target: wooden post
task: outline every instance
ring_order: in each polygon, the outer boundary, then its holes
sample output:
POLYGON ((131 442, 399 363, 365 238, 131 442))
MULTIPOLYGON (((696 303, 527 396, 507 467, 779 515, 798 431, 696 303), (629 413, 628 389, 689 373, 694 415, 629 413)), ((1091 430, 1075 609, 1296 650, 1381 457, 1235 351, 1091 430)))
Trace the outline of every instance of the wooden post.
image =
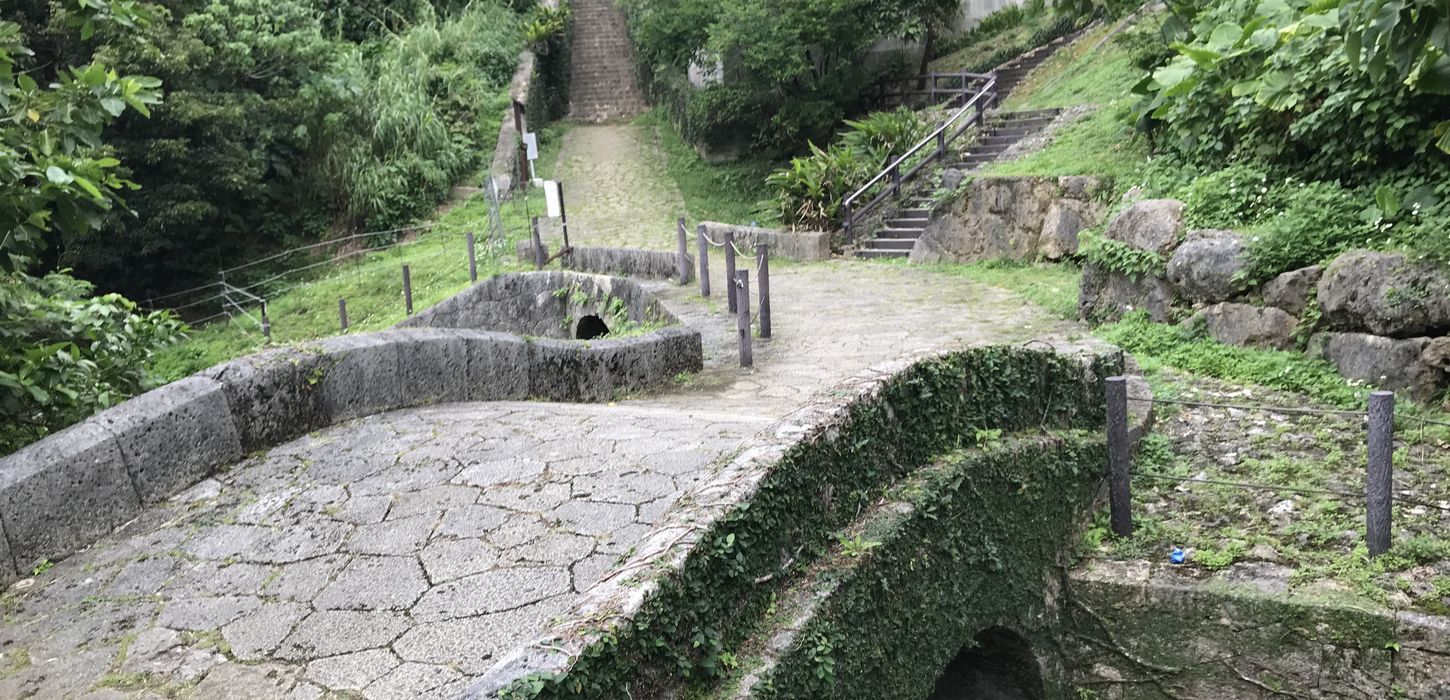
POLYGON ((266 299, 260 300, 260 306, 261 328, 266 344, 270 345, 272 342, 272 334, 270 321, 268 313, 266 299))
POLYGON ((760 338, 771 338, 771 328, 769 286, 768 251, 768 245, 759 242, 756 246, 756 262, 758 283, 760 338))
POLYGON ((403 287, 405 302, 405 309, 406 315, 412 315, 414 311, 411 285, 410 268, 406 263, 402 265, 403 287))
POLYGON ((706 235, 706 226, 702 223, 697 225, 697 245, 700 286, 702 297, 709 297, 711 292, 708 262, 708 254, 709 244, 706 235))
MULTIPOLYGON (((736 255, 734 247, 734 230, 727 230, 724 235, 725 269, 727 285, 732 285, 736 279, 736 255)), ((731 313, 737 312, 737 300, 734 288, 727 295, 727 310, 731 313)))
POLYGON ((1128 441, 1128 427, 1126 378, 1121 376, 1107 377, 1105 384, 1108 452, 1110 472, 1109 484, 1111 525, 1114 533, 1122 538, 1133 534, 1130 481, 1131 459, 1128 441))
POLYGON ((1389 550, 1391 543, 1392 484, 1392 463, 1394 447, 1394 393, 1386 391, 1375 391, 1370 393, 1368 409, 1368 459, 1366 481, 1367 524, 1366 537, 1368 551, 1371 556, 1378 556, 1389 550))
POLYGON ((532 217, 531 222, 531 227, 536 269, 542 270, 547 260, 547 256, 544 249, 539 229, 539 217, 532 217))
POLYGON ((478 279, 476 259, 476 246, 475 235, 470 229, 466 234, 470 283, 476 283, 478 279))
POLYGON ((345 299, 343 298, 339 298, 338 303, 338 310, 340 322, 341 332, 346 333, 349 325, 345 299))
POLYGON ((739 337, 739 346, 740 366, 744 368, 753 367, 753 356, 750 313, 749 308, 749 271, 742 270, 735 273, 735 287, 734 291, 737 298, 737 329, 739 337))
POLYGON ((686 230, 686 222, 684 217, 679 217, 677 221, 677 244, 678 264, 679 284, 683 286, 689 283, 690 265, 688 258, 686 230))

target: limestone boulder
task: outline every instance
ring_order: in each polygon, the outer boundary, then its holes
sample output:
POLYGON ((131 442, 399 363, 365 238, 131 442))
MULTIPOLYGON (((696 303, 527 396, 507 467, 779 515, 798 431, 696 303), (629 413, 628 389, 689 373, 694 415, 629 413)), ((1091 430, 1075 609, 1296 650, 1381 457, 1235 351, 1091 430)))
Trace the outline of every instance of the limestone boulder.
POLYGON ((1283 273, 1266 284, 1262 293, 1265 304, 1281 309, 1296 316, 1302 313, 1307 306, 1309 300, 1316 290, 1316 286, 1324 273, 1323 266, 1315 265, 1283 273))
POLYGON ((1047 210, 1038 240, 1038 254, 1045 259, 1055 261, 1064 259, 1077 254, 1079 246, 1079 233, 1097 224, 1101 216, 1101 207, 1090 201, 1063 198, 1053 201, 1047 210))
POLYGON ((1169 319, 1173 297, 1172 288, 1164 278, 1153 275, 1135 277, 1104 269, 1094 265, 1086 265, 1083 270, 1078 307, 1079 317, 1094 322, 1114 321, 1133 311, 1144 310, 1153 320, 1161 322, 1169 319))
POLYGON ((1195 321, 1203 323, 1209 335, 1219 342, 1240 347, 1256 347, 1288 350, 1294 347, 1293 336, 1297 323, 1295 317, 1280 309, 1272 307, 1260 307, 1247 304, 1226 302, 1213 305, 1195 316, 1195 321))
POLYGON ((1181 242, 1183 234, 1183 202, 1169 199, 1138 200, 1111 221, 1103 234, 1106 238, 1124 243, 1168 257, 1181 242))
POLYGON ((1193 302, 1212 304, 1229 300, 1243 292, 1247 285, 1238 277, 1247 264, 1247 249, 1241 236, 1235 232, 1223 230, 1198 230, 1189 233, 1185 241, 1174 250, 1167 264, 1167 278, 1179 295, 1193 302))
POLYGON ((1444 368, 1427 362, 1427 351, 1432 360, 1440 345, 1432 345, 1432 339, 1424 337, 1401 339, 1358 333, 1342 333, 1329 332, 1316 334, 1310 341, 1310 354, 1324 359, 1334 365, 1339 373, 1348 378, 1368 382, 1380 388, 1404 393, 1419 402, 1429 402, 1445 389, 1449 376, 1444 368))
POLYGON ((1403 338, 1442 334, 1450 330, 1450 273, 1431 264, 1409 260, 1403 254, 1357 250, 1342 254, 1327 267, 1317 285, 1317 298, 1325 320, 1336 330, 1367 331, 1376 335, 1403 338))

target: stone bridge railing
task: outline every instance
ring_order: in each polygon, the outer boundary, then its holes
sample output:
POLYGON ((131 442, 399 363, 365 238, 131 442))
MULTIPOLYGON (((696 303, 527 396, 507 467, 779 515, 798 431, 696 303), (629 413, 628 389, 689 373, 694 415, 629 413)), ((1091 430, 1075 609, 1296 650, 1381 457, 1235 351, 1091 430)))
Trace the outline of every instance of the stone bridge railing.
MULTIPOLYGON (((0 584, 25 574, 40 561, 59 559, 86 547, 142 511, 252 453, 338 422, 397 409, 444 402, 539 399, 590 403, 667 384, 680 372, 699 371, 703 362, 699 332, 667 324, 640 336, 588 341, 533 337, 465 328, 410 328, 343 336, 244 356, 143 394, 0 459, 0 584)), ((571 303, 555 290, 575 283, 598 303, 603 291, 621 300, 635 318, 666 324, 678 322, 635 282, 567 273, 509 275, 483 283, 440 305, 443 309, 484 308, 491 292, 506 290, 504 298, 537 300, 545 306, 571 303)), ((424 313, 414 322, 438 324, 484 323, 481 315, 424 313)))

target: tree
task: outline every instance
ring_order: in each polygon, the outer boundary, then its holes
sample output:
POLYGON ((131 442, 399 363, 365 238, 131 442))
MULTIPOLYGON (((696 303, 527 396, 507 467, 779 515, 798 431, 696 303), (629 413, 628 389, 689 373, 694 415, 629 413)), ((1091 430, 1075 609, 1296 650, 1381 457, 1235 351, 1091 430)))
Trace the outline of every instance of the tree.
MULTIPOLYGON (((47 235, 88 235, 96 230, 108 212, 125 207, 118 192, 135 186, 117 174, 121 164, 101 142, 102 128, 130 109, 144 116, 160 99, 158 79, 122 76, 98 63, 60 71, 55 82, 43 87, 16 65, 18 59, 32 55, 16 23, 0 22, 0 232, 0 370, 0 453, 11 451, 146 388, 152 381, 145 367, 154 351, 179 336, 183 325, 168 313, 140 314, 133 303, 117 295, 91 297, 92 286, 60 272, 37 278, 26 273, 44 251, 47 235)), ((98 23, 132 27, 143 18, 130 3, 86 0, 84 13, 76 17, 81 33, 93 32, 98 23)))

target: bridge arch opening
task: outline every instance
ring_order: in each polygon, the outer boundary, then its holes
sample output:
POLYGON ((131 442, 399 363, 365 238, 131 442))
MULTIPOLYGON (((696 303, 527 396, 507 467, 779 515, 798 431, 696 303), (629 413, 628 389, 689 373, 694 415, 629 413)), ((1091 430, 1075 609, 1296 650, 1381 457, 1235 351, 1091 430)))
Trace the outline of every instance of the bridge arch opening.
POLYGON ((1017 633, 1002 627, 991 627, 977 634, 972 644, 967 646, 951 661, 938 679, 931 700, 1042 700, 1046 695, 1039 664, 1027 640, 1017 633))
POLYGON ((585 340, 595 339, 608 335, 610 330, 606 323, 597 315, 590 314, 580 318, 576 326, 575 335, 576 339, 585 340))

